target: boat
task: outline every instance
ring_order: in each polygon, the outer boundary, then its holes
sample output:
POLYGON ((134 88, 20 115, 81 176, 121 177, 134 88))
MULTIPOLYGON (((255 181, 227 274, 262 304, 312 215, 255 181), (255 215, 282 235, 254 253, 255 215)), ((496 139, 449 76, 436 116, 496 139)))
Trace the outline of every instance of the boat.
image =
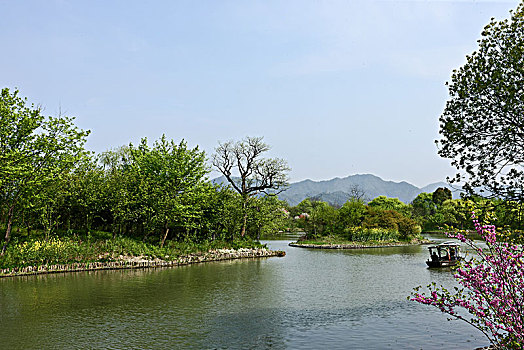
POLYGON ((427 266, 431 268, 447 267, 456 265, 458 261, 462 259, 460 255, 460 244, 452 241, 447 241, 440 244, 428 247, 429 251, 430 257, 426 262, 427 266))

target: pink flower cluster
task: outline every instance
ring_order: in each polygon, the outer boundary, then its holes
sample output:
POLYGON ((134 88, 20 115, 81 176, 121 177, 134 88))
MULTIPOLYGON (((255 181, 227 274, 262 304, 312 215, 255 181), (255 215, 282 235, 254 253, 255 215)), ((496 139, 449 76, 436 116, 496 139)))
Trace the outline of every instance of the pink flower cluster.
POLYGON ((496 229, 494 225, 481 225, 473 214, 473 221, 476 231, 486 243, 486 248, 483 249, 462 233, 448 234, 449 237, 455 238, 463 242, 475 252, 474 257, 464 260, 455 271, 454 277, 462 287, 451 292, 441 286, 437 287, 435 283, 428 285, 429 295, 419 292, 420 287, 415 288, 410 299, 420 303, 435 306, 445 313, 470 324, 484 333, 492 344, 497 344, 509 349, 524 349, 524 252, 522 246, 505 242, 497 242, 496 229))

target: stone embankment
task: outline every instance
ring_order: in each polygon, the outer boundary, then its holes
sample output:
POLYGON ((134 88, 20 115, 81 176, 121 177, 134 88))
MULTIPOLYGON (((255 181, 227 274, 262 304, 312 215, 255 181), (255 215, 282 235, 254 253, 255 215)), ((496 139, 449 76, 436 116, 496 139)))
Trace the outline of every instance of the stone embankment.
POLYGON ((172 260, 152 259, 147 257, 139 256, 132 257, 128 256, 119 256, 113 260, 115 261, 78 263, 51 265, 30 266, 17 268, 0 269, 0 278, 6 277, 54 273, 84 271, 101 270, 127 269, 171 267, 206 262, 227 260, 253 258, 270 257, 278 256, 279 257, 285 256, 285 251, 274 251, 263 248, 241 248, 237 250, 229 249, 220 249, 214 250, 204 253, 196 253, 178 257, 172 260))

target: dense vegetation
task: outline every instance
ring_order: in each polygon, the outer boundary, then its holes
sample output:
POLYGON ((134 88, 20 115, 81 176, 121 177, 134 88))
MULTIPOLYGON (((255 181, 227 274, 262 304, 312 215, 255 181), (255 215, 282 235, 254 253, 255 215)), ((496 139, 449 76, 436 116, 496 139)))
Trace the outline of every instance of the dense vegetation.
POLYGON ((420 233, 420 226, 413 220, 402 214, 398 211, 387 207, 379 207, 375 205, 377 201, 397 202, 406 206, 397 199, 388 199, 384 197, 379 197, 366 205, 361 200, 348 201, 340 208, 335 208, 324 202, 314 201, 307 199, 290 209, 290 213, 295 219, 295 225, 306 232, 306 240, 317 240, 322 237, 335 236, 342 241, 351 241, 355 242, 368 241, 402 240, 406 241, 417 237, 420 233))
POLYGON ((524 71, 524 2, 521 1, 516 10, 510 12, 510 18, 498 21, 493 18, 481 33, 477 50, 466 57, 466 63, 452 72, 451 79, 447 84, 449 91, 449 98, 440 119, 440 129, 441 139, 437 141, 440 156, 450 159, 452 164, 459 171, 452 180, 458 183, 472 194, 479 193, 486 197, 501 198, 520 202, 524 201, 524 150, 523 146, 524 126, 524 95, 523 91, 524 71))
POLYGON ((446 188, 439 188, 432 193, 421 193, 409 204, 405 204, 396 198, 378 197, 366 204, 361 199, 355 198, 348 201, 340 208, 333 207, 324 202, 306 199, 294 207, 288 208, 291 219, 290 226, 305 232, 308 240, 330 237, 330 241, 334 237, 341 241, 377 241, 392 240, 409 241, 420 237, 421 231, 439 231, 453 229, 470 230, 474 229, 471 219, 471 214, 474 209, 480 219, 490 221, 505 229, 501 232, 506 240, 520 240, 523 222, 522 206, 515 202, 475 197, 452 199, 451 191, 446 188))
POLYGON ((280 230, 284 220, 283 204, 273 196, 250 196, 247 200, 231 188, 214 185, 206 178, 210 170, 206 162, 206 155, 196 147, 191 150, 183 139, 178 143, 163 137, 149 145, 145 138, 137 145, 132 144, 98 154, 85 151, 84 146, 88 132, 78 129, 70 117, 43 117, 39 108, 27 105, 27 100, 3 88, 0 101, 1 122, 0 129, 0 228, 4 231, 0 267, 41 263, 94 260, 108 252, 112 254, 143 254, 162 257, 190 249, 199 250, 214 246, 246 244, 253 239, 258 240, 262 234, 280 230))
POLYGON ((474 206, 481 219, 489 218, 498 225, 518 230, 522 225, 522 209, 516 202, 476 198, 452 200, 450 190, 439 188, 433 193, 422 193, 410 204, 405 204, 395 198, 378 197, 366 204, 362 195, 356 195, 339 209, 324 202, 307 199, 292 208, 274 196, 286 186, 288 166, 283 160, 258 158, 270 148, 259 138, 248 138, 236 143, 219 144, 212 163, 229 179, 230 187, 212 184, 207 177, 209 170, 205 153, 197 147, 190 149, 184 140, 177 143, 163 136, 151 144, 144 137, 137 146, 132 144, 97 154, 85 151, 84 146, 89 132, 75 127, 73 118, 42 116, 41 111, 13 92, 3 88, 0 101, 0 228, 5 232, 1 241, 0 267, 57 262, 94 261, 121 255, 143 255, 161 257, 225 246, 254 245, 263 236, 285 230, 302 230, 308 239, 328 237, 346 241, 409 241, 419 238, 421 230, 433 230, 448 226, 470 229, 469 214, 474 206), (235 178, 231 171, 236 169, 240 176, 235 178))
MULTIPOLYGON (((454 319, 462 320, 481 331, 496 349, 524 349, 524 314, 522 308, 524 299, 522 267, 524 263, 524 254, 522 240, 522 204, 524 200, 524 173, 523 130, 524 96, 523 92, 524 70, 524 0, 514 11, 510 11, 510 17, 497 22, 493 17, 483 31, 477 50, 467 57, 466 63, 452 74, 451 82, 447 83, 450 95, 440 121, 439 155, 450 159, 459 172, 452 181, 457 182, 474 198, 477 193, 495 200, 477 199, 483 210, 474 221, 477 233, 484 241, 482 247, 473 242, 464 232, 458 231, 450 235, 468 245, 476 253, 461 262, 453 275, 460 286, 450 290, 434 284, 427 286, 427 293, 415 291, 412 300, 434 306, 454 319)), ((471 216, 470 201, 454 202, 446 199, 440 206, 440 211, 428 206, 426 213, 433 219, 432 223, 446 221, 456 226, 466 226, 463 218, 471 216)))

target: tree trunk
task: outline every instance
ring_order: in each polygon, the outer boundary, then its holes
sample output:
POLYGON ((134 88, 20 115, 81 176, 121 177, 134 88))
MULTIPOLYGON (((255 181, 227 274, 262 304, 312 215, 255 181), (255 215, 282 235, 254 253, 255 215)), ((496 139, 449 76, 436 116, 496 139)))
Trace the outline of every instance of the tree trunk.
POLYGON ((247 220, 248 214, 247 210, 247 206, 248 198, 245 198, 243 204, 243 213, 244 211, 243 222, 241 232, 241 237, 244 237, 246 232, 247 220))
POLYGON ((86 235, 88 234, 90 230, 89 223, 89 214, 86 214, 86 228, 85 226, 86 231, 86 235))
POLYGON ((165 242, 169 232, 169 229, 167 223, 165 225, 165 233, 161 242, 160 248, 163 248, 165 242))
POLYGON ((11 234, 13 217, 14 208, 15 204, 12 204, 8 212, 8 219, 6 233, 4 240, 4 242, 0 256, 4 256, 8 243, 9 243, 11 234))

